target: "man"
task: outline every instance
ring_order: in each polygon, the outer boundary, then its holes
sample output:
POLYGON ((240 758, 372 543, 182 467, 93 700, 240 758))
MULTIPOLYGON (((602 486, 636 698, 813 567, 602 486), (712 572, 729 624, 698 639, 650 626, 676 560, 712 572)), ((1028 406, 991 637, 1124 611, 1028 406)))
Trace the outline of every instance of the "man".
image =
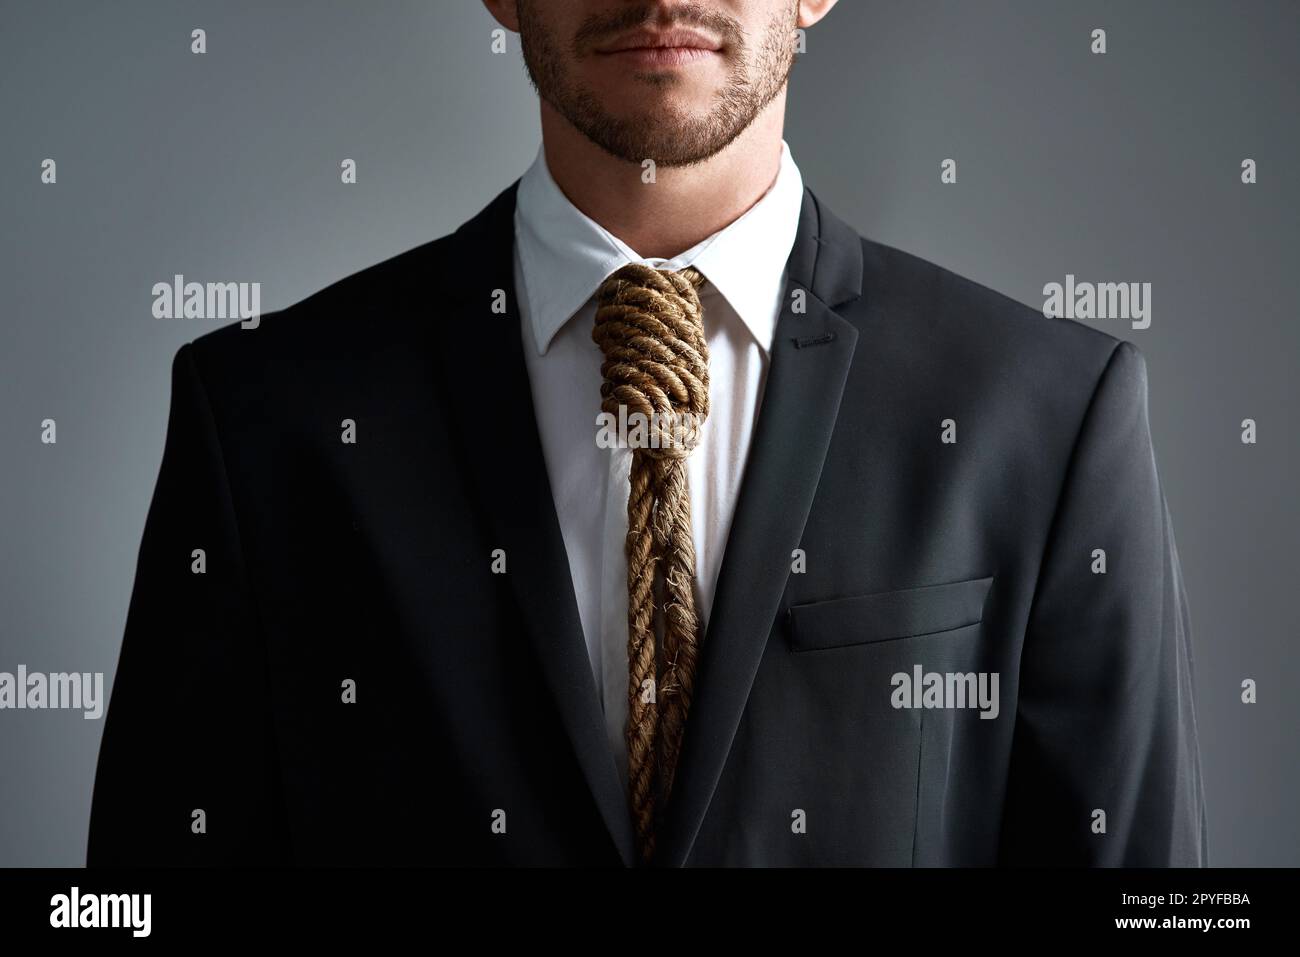
POLYGON ((834 0, 665 2, 486 0, 499 23, 518 33, 541 103, 543 146, 531 169, 454 234, 359 273, 247 330, 232 327, 200 338, 177 353, 167 445, 146 532, 95 785, 90 864, 340 863, 644 865, 1187 865, 1204 863, 1205 831, 1185 594, 1148 430, 1145 368, 1137 349, 1076 323, 1049 318, 911 256, 860 238, 803 185, 781 130, 795 34, 828 14, 834 0))

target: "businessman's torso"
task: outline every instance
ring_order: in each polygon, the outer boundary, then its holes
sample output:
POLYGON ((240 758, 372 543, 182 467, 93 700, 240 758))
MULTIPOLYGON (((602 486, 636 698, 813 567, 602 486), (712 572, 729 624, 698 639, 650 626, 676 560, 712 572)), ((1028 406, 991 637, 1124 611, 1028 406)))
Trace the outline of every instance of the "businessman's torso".
MULTIPOLYGON (((787 312, 706 637, 671 848, 689 864, 992 864, 998 858, 1023 640, 1059 498, 1091 397, 1115 341, 1073 323, 1050 321, 1007 299, 889 248, 862 242, 838 224, 809 245, 802 282, 813 309, 787 312)), ((369 270, 245 331, 232 328, 198 341, 194 360, 207 388, 264 639, 274 738, 289 836, 297 861, 619 864, 619 836, 601 818, 611 800, 603 741, 518 351, 517 317, 491 311, 492 290, 508 284, 502 216, 479 225, 479 266, 451 292, 439 267, 461 262, 466 231, 369 270)), ((1082 592, 1099 578, 1079 555, 1082 592)))

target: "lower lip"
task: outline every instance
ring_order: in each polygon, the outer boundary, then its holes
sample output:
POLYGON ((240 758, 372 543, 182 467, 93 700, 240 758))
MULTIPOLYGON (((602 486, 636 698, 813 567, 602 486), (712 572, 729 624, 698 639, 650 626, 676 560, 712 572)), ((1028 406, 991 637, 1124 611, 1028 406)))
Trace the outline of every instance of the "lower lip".
POLYGON ((630 66, 649 67, 670 67, 681 66, 704 61, 719 55, 719 51, 702 48, 682 47, 645 47, 609 52, 601 55, 605 57, 630 66))

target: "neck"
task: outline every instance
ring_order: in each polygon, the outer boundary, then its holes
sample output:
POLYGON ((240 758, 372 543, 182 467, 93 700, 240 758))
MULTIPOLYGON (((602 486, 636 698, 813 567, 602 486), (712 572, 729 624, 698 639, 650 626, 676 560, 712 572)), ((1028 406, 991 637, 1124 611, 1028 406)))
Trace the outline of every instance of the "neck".
POLYGON ((543 99, 541 103, 541 122, 545 157, 550 173, 562 192, 576 207, 643 257, 673 258, 737 219, 759 200, 776 179, 780 164, 785 95, 784 91, 761 112, 746 130, 725 148, 704 162, 687 167, 655 169, 655 183, 644 183, 642 165, 616 158, 591 142, 543 99))

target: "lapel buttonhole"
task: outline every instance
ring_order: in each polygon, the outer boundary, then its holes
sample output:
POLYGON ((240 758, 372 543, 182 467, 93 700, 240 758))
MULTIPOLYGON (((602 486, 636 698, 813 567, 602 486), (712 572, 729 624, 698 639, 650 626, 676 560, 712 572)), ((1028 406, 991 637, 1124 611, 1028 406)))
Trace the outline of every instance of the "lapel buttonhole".
POLYGON ((836 336, 834 332, 829 332, 820 336, 797 337, 791 337, 794 343, 796 348, 804 348, 812 346, 826 344, 834 340, 836 336))

